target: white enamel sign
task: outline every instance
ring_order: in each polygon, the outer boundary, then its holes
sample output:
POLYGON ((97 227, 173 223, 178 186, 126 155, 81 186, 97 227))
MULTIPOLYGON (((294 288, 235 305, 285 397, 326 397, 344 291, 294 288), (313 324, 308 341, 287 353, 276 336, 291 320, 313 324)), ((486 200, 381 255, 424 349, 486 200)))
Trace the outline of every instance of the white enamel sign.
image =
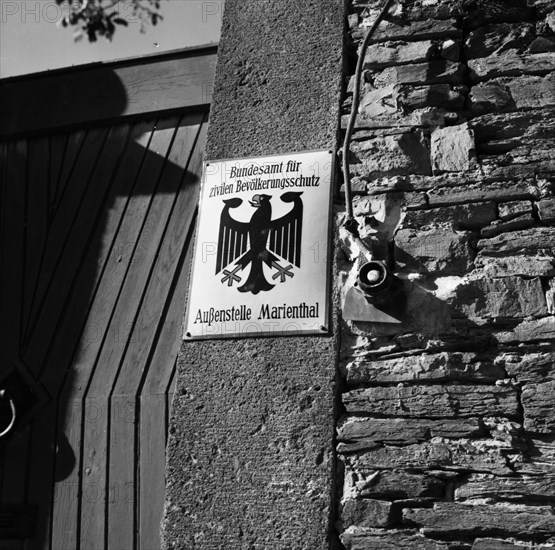
POLYGON ((213 338, 260 335, 277 335, 307 333, 324 333, 328 331, 328 245, 330 222, 333 152, 325 150, 275 156, 211 162, 205 163, 201 193, 199 217, 185 327, 185 338, 213 338))

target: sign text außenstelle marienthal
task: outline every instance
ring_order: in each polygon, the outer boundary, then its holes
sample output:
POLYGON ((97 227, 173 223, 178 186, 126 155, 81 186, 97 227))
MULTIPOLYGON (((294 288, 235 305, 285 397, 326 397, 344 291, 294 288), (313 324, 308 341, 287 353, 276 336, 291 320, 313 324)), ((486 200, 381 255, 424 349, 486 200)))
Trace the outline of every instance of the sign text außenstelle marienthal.
POLYGON ((205 162, 200 201, 200 209, 185 327, 185 338, 210 338, 252 335, 273 335, 326 332, 328 325, 328 242, 329 238, 333 151, 323 150, 264 157, 205 162))

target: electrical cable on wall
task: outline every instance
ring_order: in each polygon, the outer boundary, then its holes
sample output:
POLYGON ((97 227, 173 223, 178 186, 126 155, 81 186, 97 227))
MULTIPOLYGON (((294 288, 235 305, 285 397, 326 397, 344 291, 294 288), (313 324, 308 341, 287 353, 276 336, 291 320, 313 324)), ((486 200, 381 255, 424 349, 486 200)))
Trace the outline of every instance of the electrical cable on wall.
POLYGON ((392 274, 383 260, 374 260, 371 248, 361 239, 358 229, 358 223, 354 217, 348 155, 352 136, 358 111, 360 96, 360 86, 366 51, 372 37, 386 13, 395 11, 399 0, 385 0, 383 5, 377 17, 367 32, 360 49, 356 67, 352 106, 345 135, 342 151, 342 167, 345 189, 346 217, 344 224, 345 229, 351 234, 354 241, 366 258, 366 262, 360 267, 356 284, 346 293, 343 309, 343 315, 345 319, 369 322, 392 323, 399 324, 405 302, 402 293, 402 286, 392 274))
MULTIPOLYGON (((386 0, 376 19, 368 31, 365 37, 360 50, 355 72, 355 81, 354 85, 352 107, 347 126, 342 151, 342 170, 345 188, 346 218, 345 224, 346 229, 352 233, 357 240, 357 245, 360 238, 358 235, 358 225, 354 218, 353 211, 352 196, 348 155, 351 139, 355 124, 360 98, 360 85, 366 50, 372 37, 383 18, 392 6, 397 7, 398 0, 386 0)), ((363 242, 363 247, 367 249, 367 247, 363 242)))

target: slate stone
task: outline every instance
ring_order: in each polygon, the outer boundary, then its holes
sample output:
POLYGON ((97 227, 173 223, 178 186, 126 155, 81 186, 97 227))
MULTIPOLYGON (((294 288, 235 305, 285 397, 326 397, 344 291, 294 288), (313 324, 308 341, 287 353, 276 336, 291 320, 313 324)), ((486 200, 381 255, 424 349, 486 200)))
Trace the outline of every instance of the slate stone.
POLYGON ((555 531, 555 516, 551 507, 547 506, 530 506, 506 504, 502 505, 471 505, 445 502, 435 504, 433 509, 403 509, 403 521, 410 526, 418 526, 424 535, 437 536, 479 536, 488 535, 515 536, 548 535, 555 531))
POLYGON ((480 250, 479 255, 489 255, 493 256, 525 254, 531 252, 535 253, 540 250, 545 251, 549 255, 555 245, 555 227, 536 227, 534 228, 504 233, 489 239, 480 239, 477 244, 478 249, 480 250))
POLYGON ((536 203, 540 220, 545 223, 551 223, 555 222, 555 198, 547 198, 541 200, 536 203))
POLYGON ((472 29, 493 22, 518 22, 530 19, 531 11, 522 0, 515 0, 509 3, 504 0, 486 0, 482 2, 455 2, 451 0, 427 0, 420 2, 411 2, 406 4, 403 13, 407 18, 420 20, 430 18, 443 19, 451 17, 459 17, 465 29, 472 29))
POLYGON ((482 114, 488 112, 500 112, 512 110, 516 107, 510 89, 507 85, 496 82, 487 82, 472 87, 469 96, 470 107, 473 114, 482 114))
POLYGON ((382 527, 388 527, 392 522, 392 507, 391 502, 366 498, 359 498, 355 499, 347 499, 341 504, 340 520, 339 524, 341 531, 351 526, 357 526, 357 528, 382 527))
POLYGON ((359 23, 360 18, 358 13, 351 13, 353 14, 349 14, 347 18, 348 22, 349 29, 352 31, 356 29, 359 23))
POLYGON ((508 352, 501 355, 495 361, 506 370, 508 376, 515 378, 517 382, 521 384, 538 383, 549 381, 555 381, 555 351, 540 351, 522 354, 514 352, 508 352))
POLYGON ((505 0, 486 0, 479 2, 447 2, 447 5, 463 18, 462 23, 466 29, 475 29, 487 24, 503 22, 519 23, 523 21, 528 21, 531 17, 531 10, 526 4, 525 0, 515 0, 508 2, 505 0))
POLYGON ((524 180, 530 180, 535 178, 538 168, 531 165, 509 165, 505 166, 493 165, 484 165, 480 166, 482 177, 480 181, 490 182, 524 180))
POLYGON ((490 238, 505 232, 514 231, 527 228, 535 225, 535 219, 531 213, 526 213, 506 221, 499 220, 495 221, 490 225, 482 228, 479 235, 484 238, 490 238))
POLYGON ((390 418, 346 417, 338 423, 337 438, 340 442, 337 448, 338 452, 345 453, 376 447, 381 444, 406 445, 425 441, 435 437, 442 437, 450 439, 464 437, 481 436, 484 431, 480 422, 477 418, 461 419, 439 419, 432 421, 427 419, 405 418, 390 418))
POLYGON ((545 76, 534 76, 524 75, 520 77, 511 79, 505 79, 516 109, 524 109, 541 108, 555 105, 555 73, 551 72, 545 76))
POLYGON ((412 386, 368 388, 352 390, 343 394, 343 403, 347 412, 352 413, 364 413, 403 417, 447 418, 481 416, 481 415, 514 417, 518 416, 518 401, 516 392, 513 388, 505 386, 465 385, 452 385, 448 386, 412 386))
POLYGON ((546 256, 537 256, 531 253, 527 255, 519 255, 504 257, 492 257, 479 254, 475 260, 475 267, 483 272, 486 277, 505 277, 517 275, 521 275, 529 277, 547 277, 555 275, 554 259, 546 256))
POLYGON ((468 63, 469 72, 471 81, 479 82, 502 76, 519 76, 523 74, 539 74, 544 75, 555 68, 555 61, 551 52, 547 53, 529 54, 518 54, 514 50, 510 50, 499 55, 478 59, 469 60, 468 63))
POLYGON ((419 63, 390 67, 383 70, 374 76, 374 85, 382 87, 394 84, 403 84, 426 85, 446 83, 451 84, 462 84, 466 69, 462 63, 438 60, 424 63, 419 63))
POLYGON ((529 543, 523 542, 520 544, 508 540, 487 538, 476 538, 471 550, 544 550, 548 550, 548 548, 552 548, 552 546, 537 545, 535 544, 531 546, 529 543))
POLYGON ((405 471, 383 470, 375 472, 368 476, 360 472, 356 472, 357 478, 361 478, 360 487, 360 494, 366 497, 391 500, 410 499, 428 498, 433 497, 443 497, 445 490, 445 482, 432 475, 428 475, 415 473, 410 473, 405 471))
POLYGON ((521 474, 537 475, 542 476, 549 475, 553 475, 555 468, 555 435, 538 435, 530 434, 527 438, 527 449, 525 454, 515 461, 514 466, 514 470, 521 474))
POLYGON ((537 36, 532 42, 529 46, 528 51, 530 53, 534 53, 551 52, 555 51, 555 37, 551 36, 537 36))
POLYGON ((366 530, 353 530, 353 532, 345 533, 341 536, 341 540, 346 550, 448 550, 460 548, 456 543, 438 541, 424 537, 416 531, 404 529, 400 531, 388 530, 366 530))
POLYGON ((525 342, 542 341, 555 339, 555 318, 550 316, 539 319, 526 320, 517 325, 513 330, 500 332, 495 335, 498 342, 502 343, 525 342))
MULTIPOLYGON (((431 106, 404 112, 400 103, 399 97, 393 102, 393 96, 390 92, 391 89, 398 90, 400 86, 390 83, 383 86, 387 91, 385 101, 392 104, 387 106, 387 111, 382 112, 377 108, 377 112, 382 114, 371 116, 367 116, 360 112, 355 121, 356 139, 360 140, 379 135, 396 135, 410 130, 415 131, 421 128, 425 130, 449 124, 456 124, 461 121, 458 113, 431 106), (397 109, 393 110, 395 102, 397 109)), ((344 114, 341 118, 341 128, 345 129, 348 125, 349 115, 344 114)))
MULTIPOLYGON (((528 145, 533 141, 540 144, 555 136, 555 122, 553 118, 555 111, 554 107, 545 107, 541 109, 529 111, 521 111, 512 113, 490 114, 479 116, 472 119, 469 124, 474 130, 476 143, 482 148, 491 143, 504 144, 505 151, 509 151, 520 146, 528 145)), ((505 152, 501 149, 500 153, 505 152)))
MULTIPOLYGON (((372 118, 380 117, 394 114, 399 111, 397 99, 398 95, 398 87, 392 85, 385 87, 367 91, 362 94, 359 104, 359 115, 363 117, 372 118)), ((356 138, 360 140, 362 136, 360 132, 357 132, 356 138)), ((370 136, 363 136, 366 138, 376 136, 373 134, 370 136)))
POLYGON ((351 170, 354 175, 359 175, 368 178, 408 174, 413 173, 426 175, 431 173, 429 154, 422 132, 406 132, 399 135, 385 136, 351 143, 352 160, 358 163, 351 166, 351 170))
POLYGON ((523 450, 526 446, 524 440, 524 436, 521 423, 519 418, 512 420, 503 417, 493 416, 488 416, 481 419, 485 429, 489 434, 492 439, 509 448, 523 450))
POLYGON ((380 69, 408 63, 416 63, 428 61, 437 49, 430 39, 416 42, 404 42, 400 41, 392 42, 388 42, 370 45, 367 49, 363 65, 364 69, 380 69))
POLYGON ((526 384, 522 390, 521 400, 524 413, 524 427, 527 432, 536 433, 551 433, 555 432, 555 409, 553 397, 555 393, 555 381, 547 381, 549 382, 526 384))
POLYGON ((534 40, 534 25, 530 23, 524 23, 517 25, 505 23, 493 24, 480 27, 470 32, 465 41, 464 51, 467 59, 483 58, 509 49, 523 50, 534 40))
POLYGON ((536 167, 540 173, 545 170, 546 172, 555 171, 555 160, 553 160, 552 152, 555 148, 555 139, 543 140, 530 140, 528 141, 524 138, 525 143, 516 147, 502 140, 489 142, 485 147, 478 146, 479 159, 482 167, 488 169, 493 166, 500 163, 507 165, 514 164, 529 164, 536 167), (491 150, 486 154, 483 154, 479 151, 486 147, 491 150))
POLYGON ((470 129, 467 123, 459 125, 435 129, 431 135, 431 152, 432 170, 442 172, 458 172, 472 169, 476 163, 476 155, 473 132, 470 129))
POLYGON ((465 99, 465 95, 461 87, 454 87, 448 84, 434 84, 429 86, 402 86, 398 98, 398 102, 406 109, 411 110, 433 106, 449 110, 460 110, 464 107, 465 99))
POLYGON ((457 204, 476 201, 495 200, 499 201, 504 200, 527 199, 533 198, 539 194, 539 190, 532 182, 522 181, 514 182, 496 182, 486 183, 482 182, 473 184, 449 187, 444 187, 428 190, 428 199, 430 206, 436 206, 457 204))
POLYGON ((485 499, 506 500, 518 502, 529 500, 548 502, 552 501, 555 490, 555 471, 553 475, 539 476, 528 476, 524 475, 506 478, 483 474, 471 474, 465 479, 458 482, 455 491, 455 500, 485 499))
POLYGON ((405 529, 401 531, 383 530, 354 530, 350 533, 341 535, 342 542, 346 550, 412 550, 416 548, 420 550, 461 550, 461 546, 453 541, 449 542, 439 541, 427 538, 415 531, 405 529))
POLYGON ((464 273, 470 269, 473 259, 473 252, 469 245, 470 233, 462 231, 457 231, 450 227, 440 227, 420 230, 412 229, 401 229, 396 232, 394 239, 394 252, 397 269, 426 273, 459 274, 464 273))
POLYGON ((498 205, 499 217, 501 220, 506 221, 523 215, 524 214, 531 214, 533 211, 532 202, 528 201, 512 201, 510 202, 502 203, 498 205))
MULTIPOLYGON (((437 20, 432 19, 428 19, 421 21, 407 21, 405 25, 400 25, 395 22, 384 21, 376 31, 369 44, 391 40, 409 40, 414 41, 427 40, 441 38, 459 38, 461 35, 461 31, 458 27, 455 19, 437 20)), ((368 29, 361 26, 354 30, 352 35, 355 40, 363 39, 368 29)))
POLYGON ((476 355, 472 353, 443 352, 435 354, 426 353, 373 361, 357 360, 349 363, 346 367, 346 381, 348 386, 364 384, 378 384, 425 381, 443 382, 452 380, 469 381, 493 381, 506 378, 505 372, 501 366, 487 362, 477 360, 476 355))
POLYGON ((421 210, 407 211, 402 221, 401 228, 409 228, 422 229, 426 227, 434 226, 440 223, 449 223, 453 224, 454 229, 471 230, 477 230, 489 224, 496 219, 497 213, 497 209, 496 204, 492 201, 487 201, 467 204, 460 204, 425 210, 421 210))
POLYGON ((521 277, 489 278, 483 278, 470 280, 456 288, 456 298, 452 300, 453 307, 461 314, 469 319, 482 318, 494 319, 503 318, 522 318, 532 316, 547 315, 547 306, 544 292, 539 278, 527 279, 521 277))
POLYGON ((511 475, 513 470, 508 463, 502 448, 498 443, 487 439, 461 439, 453 441, 437 438, 432 441, 402 447, 390 446, 374 449, 355 455, 347 455, 343 458, 351 471, 364 471, 380 469, 387 470, 416 470, 420 471, 439 470, 473 472, 487 472, 498 475, 511 475))

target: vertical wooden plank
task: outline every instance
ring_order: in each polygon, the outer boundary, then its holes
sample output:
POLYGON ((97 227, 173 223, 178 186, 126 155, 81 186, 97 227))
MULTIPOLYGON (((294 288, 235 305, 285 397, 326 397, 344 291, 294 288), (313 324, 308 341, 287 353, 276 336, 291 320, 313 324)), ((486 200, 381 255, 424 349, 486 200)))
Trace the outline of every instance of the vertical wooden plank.
MULTIPOLYGON (((52 520, 52 548, 77 548, 79 544, 79 522, 81 505, 78 498, 82 468, 82 428, 98 421, 98 409, 92 404, 87 410, 82 399, 89 377, 93 369, 96 354, 88 356, 86 351, 95 350, 98 344, 96 327, 101 321, 97 313, 100 304, 102 310, 106 305, 100 291, 100 300, 94 300, 98 293, 98 287, 113 250, 113 243, 128 207, 129 197, 137 178, 151 135, 154 122, 139 122, 133 126, 127 146, 105 204, 101 223, 97 224, 93 241, 81 266, 81 271, 96 265, 94 281, 80 273, 73 291, 72 304, 81 304, 85 315, 80 322, 75 322, 75 315, 66 314, 51 353, 50 360, 52 367, 59 364, 70 365, 70 370, 64 373, 61 369, 49 368, 43 379, 44 384, 51 393, 59 393, 57 443, 69 451, 56 457, 56 479, 60 480, 55 484, 52 520), (69 333, 72 342, 73 346, 68 346, 65 339, 69 333), (88 303, 83 306, 81 297, 87 295, 88 303)), ((69 310, 79 306, 71 304, 69 310)), ((109 279, 108 284, 115 282, 109 279)))
POLYGON ((139 549, 159 550, 161 546, 159 531, 163 511, 165 483, 164 479, 165 459, 165 437, 166 395, 140 395, 139 469, 139 549))
POLYGON ((49 533, 52 495, 54 454, 56 453, 55 441, 56 421, 56 401, 51 401, 33 421, 30 427, 29 452, 29 473, 26 498, 26 503, 37 507, 37 520, 35 536, 31 539, 25 541, 24 550, 48 550, 50 538, 49 533))
POLYGON ((71 400, 71 392, 60 394, 59 405, 63 412, 58 414, 57 429, 57 442, 58 446, 64 441, 66 448, 64 453, 57 453, 55 460, 55 476, 53 494, 50 533, 51 549, 60 548, 78 548, 79 532, 79 525, 78 521, 80 506, 79 484, 80 466, 80 453, 82 433, 83 403, 78 399, 71 400))
MULTIPOLYGON (((30 474, 27 501, 37 505, 38 511, 36 536, 25 543, 25 549, 48 548, 50 541, 50 518, 52 506, 52 491, 54 468, 54 454, 56 438, 56 401, 54 401, 33 421, 29 470, 30 474)), ((36 277, 43 259, 43 247, 46 241, 49 217, 49 197, 50 163, 46 160, 49 153, 47 139, 40 138, 32 140, 29 149, 29 166, 31 191, 27 206, 27 224, 29 237, 27 251, 26 296, 24 313, 28 313, 36 296, 35 287, 36 277)), ((68 365, 58 363, 55 368, 63 372, 68 365)), ((41 339, 49 346, 46 335, 41 334, 41 339)), ((57 294, 56 299, 63 302, 64 297, 57 294)), ((47 356, 43 356, 43 362, 47 362, 47 356)), ((57 448, 63 452, 64 446, 57 448)), ((67 346, 72 345, 66 340, 67 346)), ((67 333, 62 336, 67 339, 67 333)), ((38 373, 40 369, 34 369, 38 373)))
POLYGON ((92 212, 86 208, 81 209, 90 179, 97 165, 98 158, 103 148, 108 131, 108 129, 96 129, 88 132, 75 164, 70 174, 62 200, 50 225, 46 249, 41 267, 41 276, 38 280, 36 295, 37 299, 33 305, 26 346, 29 350, 26 359, 31 370, 40 370, 40 364, 54 333, 59 315, 64 303, 59 297, 67 295, 81 256, 67 248, 66 244, 78 242, 78 251, 86 245, 88 235, 83 234, 80 225, 76 225, 82 215, 89 222, 92 212))
MULTIPOLYGON (((65 341, 66 345, 73 349, 76 343, 68 341, 68 334, 60 334, 56 332, 58 320, 64 309, 68 294, 76 277, 80 259, 87 248, 91 231, 98 219, 98 212, 105 198, 105 191, 112 179, 112 174, 126 142, 128 127, 124 126, 109 132, 109 139, 104 142, 105 131, 100 132, 98 138, 109 146, 101 163, 95 166, 82 200, 79 221, 65 230, 70 234, 63 251, 58 268, 55 273, 53 283, 49 288, 45 302, 46 306, 24 355, 26 361, 36 374, 48 371, 49 361, 49 352, 56 334, 65 341)), ((39 505, 39 531, 32 545, 37 548, 42 547, 43 539, 39 538, 49 534, 47 528, 50 503, 50 495, 44 488, 53 482, 53 460, 52 451, 55 438, 55 407, 50 410, 52 423, 47 426, 42 426, 42 421, 37 419, 36 428, 44 427, 34 442, 34 452, 30 454, 30 469, 32 473, 29 498, 39 505), (36 449, 36 445, 43 445, 42 453, 36 449), (48 452, 47 458, 41 455, 48 452)), ((85 312, 79 310, 86 306, 91 288, 91 272, 85 275, 90 290, 77 298, 81 307, 65 309, 66 314, 74 313, 73 323, 79 324, 79 317, 84 318, 85 312)), ((56 371, 65 370, 68 365, 57 364, 52 366, 56 371)), ((31 218, 28 223, 34 223, 31 218)))
MULTIPOLYGON (((80 537, 80 550, 97 550, 105 548, 105 510, 108 493, 107 480, 107 432, 109 424, 107 416, 109 412, 109 398, 105 396, 96 396, 85 399, 85 419, 94 417, 94 421, 86 421, 82 436, 84 442, 82 463, 80 537)), ((134 457, 128 457, 128 467, 132 467, 134 457)))
POLYGON ((74 134, 62 133, 48 136, 49 148, 49 156, 50 160, 49 165, 49 217, 51 217, 56 207, 58 198, 62 184, 62 170, 66 153, 70 139, 70 135, 76 135, 74 134))
POLYGON ((29 178, 29 184, 34 191, 27 205, 27 219, 31 220, 31 232, 29 240, 33 251, 29 256, 30 268, 26 278, 26 286, 24 312, 25 324, 23 338, 28 337, 29 328, 34 318, 32 311, 37 308, 44 296, 37 296, 39 281, 46 282, 47 276, 43 267, 45 246, 50 228, 50 222, 56 206, 57 194, 62 186, 61 182, 62 176, 67 178, 77 159, 77 154, 84 140, 85 132, 79 132, 71 135, 71 140, 69 134, 62 134, 31 140, 32 150, 29 151, 29 167, 31 172, 29 178), (46 192, 46 210, 43 209, 44 202, 46 192), (45 141, 46 151, 41 146, 45 141), (40 272, 40 279, 36 276, 40 272), (42 232, 38 230, 42 227, 42 232))
MULTIPOLYGON (((6 225, 6 220, 8 208, 7 203, 8 194, 6 181, 7 181, 6 151, 7 143, 0 140, 0 283, 3 279, 4 255, 2 252, 5 248, 8 233, 6 225)), ((2 488, 4 476, 4 469, 6 442, 0 442, 0 496, 2 493, 2 488)), ((0 312, 1 309, 3 297, 0 292, 0 312)), ((0 313, 0 317, 3 315, 0 313)))
MULTIPOLYGON (((95 348, 99 351, 94 372, 87 389, 85 403, 99 401, 105 406, 100 417, 101 428, 90 434, 85 430, 83 445, 83 468, 90 471, 86 482, 100 486, 106 482, 106 467, 107 433, 109 429, 109 418, 108 397, 118 370, 122 354, 126 348, 128 336, 135 313, 134 309, 129 310, 121 305, 122 284, 121 271, 116 265, 123 263, 115 258, 105 271, 95 302, 109 306, 104 312, 100 311, 103 319, 97 326, 101 336, 95 348), (112 277, 115 270, 117 277, 112 277), (117 304, 114 310, 115 300, 117 304)), ((175 131, 170 125, 170 129, 158 130, 154 133, 134 190, 134 196, 127 211, 114 245, 116 249, 124 249, 132 242, 135 250, 160 174, 175 131)), ((95 501, 82 499, 80 544, 86 545, 87 541, 102 540, 107 529, 106 520, 107 507, 105 499, 95 501)), ((139 282, 136 273, 143 273, 145 266, 138 262, 123 273, 124 278, 123 287, 129 286, 128 279, 139 282)), ((95 351, 91 349, 79 358, 79 363, 95 351)), ((138 284, 141 291, 144 284, 138 284)), ((77 371, 81 368, 76 363, 77 371)), ((138 291, 134 288, 135 297, 138 291)), ((174 128, 177 121, 173 120, 174 128)), ((138 303, 136 297, 135 309, 138 303)))
POLYGON ((0 331, 3 343, 0 353, 4 365, 11 365, 18 355, 19 349, 21 318, 21 307, 23 291, 25 242, 24 211, 26 187, 26 165, 27 143, 24 139, 16 142, 9 142, 6 146, 6 154, 10 161, 7 165, 6 176, 3 185, 5 189, 5 241, 0 252, 3 257, 3 267, 0 291, 0 331))
MULTIPOLYGON (((106 130, 91 130, 73 177, 68 185, 76 188, 75 194, 67 192, 67 217, 60 218, 56 217, 53 221, 45 259, 45 266, 56 257, 56 265, 52 273, 51 280, 25 348, 24 357, 27 364, 37 374, 42 371, 44 360, 56 332, 58 323, 66 305, 66 299, 75 281, 76 274, 88 247, 91 235, 97 222, 100 209, 104 201, 106 191, 111 181, 111 176, 125 144, 125 126, 110 130, 108 137, 106 130), (57 241, 54 246, 50 248, 51 240, 57 241), (111 141, 112 147, 104 146, 111 141), (70 197, 74 200, 73 204, 69 204, 70 197), (61 249, 57 245, 63 241, 61 249)), ((94 277, 94 273, 87 273, 90 278, 94 277)))
POLYGON ((204 149, 207 128, 205 123, 200 132, 189 162, 184 168, 186 175, 182 181, 175 209, 164 245, 165 249, 160 256, 162 262, 164 258, 176 258, 185 253, 184 264, 177 266, 176 281, 174 285, 173 296, 168 296, 169 306, 152 357, 148 371, 145 375, 141 394, 146 395, 158 395, 166 392, 174 363, 181 342, 182 326, 185 304, 192 259, 192 241, 194 229, 194 221, 198 207, 198 196, 200 185, 202 157, 204 149))
MULTIPOLYGON (((81 395, 85 394, 97 355, 105 338, 108 325, 121 284, 130 265, 129 259, 123 257, 129 244, 135 241, 150 200, 148 196, 135 197, 130 195, 139 177, 145 151, 150 139, 150 132, 145 136, 146 127, 140 124, 137 128, 137 133, 130 142, 115 179, 112 196, 108 201, 111 205, 103 223, 99 225, 93 240, 96 245, 90 248, 89 253, 81 265, 85 267, 97 263, 101 269, 95 270, 94 287, 92 293, 94 297, 90 302, 90 308, 85 325, 81 329, 79 348, 72 363, 71 382, 74 386, 81 388, 81 395), (134 142, 141 137, 140 143, 134 142)), ((88 286, 82 287, 76 286, 74 289, 77 295, 87 291, 88 286)), ((65 352, 62 341, 60 353, 65 352)), ((147 128, 152 129, 152 122, 147 128)), ((79 278, 81 284, 85 279, 79 278)))
POLYGON ((167 392, 175 367, 175 362, 181 339, 182 325, 192 254, 190 243, 193 232, 193 219, 198 200, 196 193, 200 179, 201 154, 204 149, 205 131, 204 127, 200 134, 191 160, 186 168, 188 173, 184 179, 172 221, 182 221, 176 225, 171 224, 167 234, 166 243, 174 243, 159 257, 176 256, 179 249, 186 255, 184 262, 178 262, 173 290, 165 297, 169 304, 153 353, 140 395, 139 458, 139 538, 140 548, 160 548, 159 527, 163 511, 165 484, 164 475, 168 406, 167 392), (184 221, 189 219, 188 230, 184 221))
MULTIPOLYGON (((51 379, 49 368, 53 342, 61 337, 64 348, 69 347, 72 352, 77 344, 79 332, 72 329, 73 339, 68 341, 68 333, 60 333, 60 329, 69 325, 70 329, 83 324, 103 261, 99 259, 97 235, 104 230, 103 226, 107 201, 113 180, 119 168, 128 141, 129 125, 121 125, 110 130, 103 147, 99 152, 102 156, 101 161, 94 168, 85 191, 74 224, 66 229, 69 234, 59 263, 56 269, 36 330, 25 351, 25 358, 31 366, 42 360, 42 377, 51 379)), ((60 372, 60 363, 53 366, 55 374, 60 372)))
POLYGON ((140 392, 139 456, 138 500, 139 518, 139 548, 158 549, 160 545, 159 528, 163 511, 165 484, 164 475, 167 422, 167 397, 166 392, 174 370, 182 333, 182 322, 188 285, 188 276, 192 254, 192 246, 188 246, 187 257, 183 266, 178 267, 176 288, 168 297, 169 305, 148 371, 145 383, 140 392))
MULTIPOLYGON (((181 265, 196 206, 198 183, 189 181, 179 192, 175 206, 172 211, 167 230, 162 241, 133 330, 133 338, 125 356, 113 391, 113 395, 137 395, 142 382, 148 377, 149 357, 156 353, 157 343, 160 334, 168 335, 164 322, 167 310, 173 306, 170 300, 172 287, 176 285, 174 278, 178 277, 177 269, 181 265)), ((191 169, 198 168, 195 164, 200 162, 199 151, 196 147, 192 154, 191 169)), ((165 352, 171 351, 174 345, 169 345, 165 352)), ((160 342, 166 345, 170 342, 160 342)))
MULTIPOLYGON (((37 142, 41 144, 36 152, 39 154, 35 160, 35 151, 29 151, 29 165, 30 171, 29 184, 33 190, 37 187, 37 201, 33 192, 27 206, 27 219, 31 220, 31 237, 30 242, 35 244, 32 255, 28 255, 31 262, 26 284, 25 305, 24 311, 26 320, 24 338, 28 336, 29 327, 33 319, 31 312, 34 304, 38 305, 42 296, 37 297, 38 273, 42 280, 46 278, 43 268, 44 256, 52 215, 56 205, 56 196, 61 186, 62 173, 67 150, 72 154, 72 148, 68 143, 70 142, 69 135, 65 133, 30 141, 36 150, 37 142), (44 193, 46 193, 46 209, 43 209, 44 203, 44 193), (46 152, 42 147, 42 141, 45 142, 46 152), (42 158, 46 153, 47 161, 42 158), (42 232, 38 230, 42 225, 42 232), (33 221, 37 219, 38 223, 33 221)), ((80 147, 85 135, 83 131, 73 135, 72 145, 76 145, 80 147)), ((67 162, 68 166, 73 165, 67 162)))
MULTIPOLYGON (((0 142, 0 283, 2 281, 4 261, 5 260, 4 255, 1 251, 4 250, 7 237, 6 219, 7 213, 7 188, 6 181, 7 181, 6 142, 0 142)), ((0 307, 2 298, 0 293, 0 307)))
MULTIPOLYGON (((27 142, 23 140, 8 142, 5 146, 6 159, 5 176, 2 181, 4 205, 4 239, 0 253, 3 257, 0 290, 0 333, 2 337, 2 345, 0 349, 0 363, 8 369, 18 357, 19 349, 21 321, 21 307, 23 292, 25 241, 25 228, 24 224, 26 187, 26 164, 27 142)), ((25 430, 7 444, 4 450, 4 471, 0 502, 8 504, 24 504, 27 469, 27 444, 29 437, 28 430, 25 430)), ((21 550, 22 541, 3 541, 5 550, 21 550)))
MULTIPOLYGON (((140 260, 151 267, 151 272, 137 318, 134 322, 133 335, 113 390, 113 395, 136 395, 142 379, 136 375, 140 372, 146 378, 149 357, 158 334, 158 326, 165 307, 177 267, 182 256, 197 206, 200 180, 199 176, 202 159, 202 145, 205 127, 197 125, 187 125, 179 128, 163 177, 166 182, 168 192, 156 197, 151 212, 151 220, 163 217, 169 221, 163 231, 159 223, 156 232, 142 234, 137 253, 140 260), (175 187, 170 189, 170 181, 175 178, 175 187), (144 374, 137 366, 145 368, 144 374), (143 249, 149 253, 143 254, 143 249)), ((129 292, 129 303, 134 298, 129 292)))
MULTIPOLYGON (((56 365, 70 365, 76 353, 80 353, 87 344, 97 340, 95 329, 86 330, 86 321, 90 315, 102 276, 112 254, 119 254, 113 250, 114 240, 120 227, 129 202, 129 195, 133 187, 145 153, 144 148, 135 141, 139 139, 144 141, 145 145, 149 143, 154 121, 138 123, 130 128, 130 133, 121 160, 110 177, 113 181, 109 188, 87 249, 78 271, 69 302, 56 335, 47 364, 53 367, 45 370, 42 380, 47 389, 54 394, 59 392, 65 376, 69 375, 72 381, 73 371, 65 372, 56 365)), ((121 126, 124 133, 126 124, 121 126)))
POLYGON ((27 325, 34 296, 48 230, 49 196, 49 185, 48 160, 49 154, 47 137, 40 137, 34 139, 30 139, 28 143, 27 159, 28 171, 28 198, 26 202, 26 214, 25 221, 27 229, 24 290, 22 318, 23 328, 23 334, 25 334, 27 325))
POLYGON ((191 230, 190 234, 186 240, 187 248, 184 262, 178 266, 178 270, 175 276, 176 280, 174 288, 167 298, 169 306, 161 327, 160 333, 154 347, 148 370, 142 387, 140 391, 140 395, 161 395, 167 393, 175 366, 175 361, 182 341, 183 321, 192 260, 192 244, 194 230, 191 230))
POLYGON ((135 493, 137 460, 137 450, 134 444, 134 435, 138 421, 138 409, 134 396, 123 396, 119 395, 111 397, 110 404, 111 418, 109 439, 110 443, 107 470, 109 477, 109 485, 112 496, 108 501, 107 530, 107 548, 136 548, 136 522, 135 493))
MULTIPOLYGON (((183 208, 177 212, 175 207, 179 200, 180 185, 198 134, 200 117, 194 117, 193 124, 186 124, 178 129, 161 178, 164 184, 155 197, 145 227, 150 230, 143 230, 137 249, 137 264, 151 269, 146 290, 142 287, 147 284, 147 280, 127 285, 118 305, 123 304, 126 311, 137 313, 137 318, 132 320, 133 329, 118 377, 113 389, 112 408, 135 408, 135 402, 142 376, 148 367, 148 361, 164 310, 169 290, 187 231, 178 234, 176 220, 183 212, 183 208), (155 220, 169 220, 170 236, 162 223, 155 224, 155 220), (144 292, 143 302, 137 302, 144 292), (175 246, 176 242, 181 242, 181 247, 175 246)), ((125 457, 135 453, 135 424, 130 422, 116 422, 111 425, 111 440, 110 453, 110 483, 135 486, 135 474, 125 467, 125 457)), ((121 499, 109 504, 108 542, 110 547, 130 547, 133 543, 135 514, 133 504, 121 499)), ((185 215, 181 222, 185 227, 190 218, 185 215)), ((189 194, 195 203, 194 189, 189 194)))
MULTIPOLYGON (((26 464, 27 451, 30 439, 29 434, 29 427, 26 427, 10 441, 5 450, 4 472, 0 502, 6 505, 14 504, 19 505, 24 504, 26 480, 27 471, 26 464)), ((1 546, 2 550, 23 550, 23 541, 17 540, 6 540, 1 542, 1 546)))
POLYGON ((60 169, 58 182, 53 191, 53 202, 52 215, 55 215, 57 210, 62 202, 62 198, 67 187, 70 177, 74 170, 82 148, 85 142, 87 135, 87 130, 79 130, 70 133, 65 143, 61 167, 60 169))

